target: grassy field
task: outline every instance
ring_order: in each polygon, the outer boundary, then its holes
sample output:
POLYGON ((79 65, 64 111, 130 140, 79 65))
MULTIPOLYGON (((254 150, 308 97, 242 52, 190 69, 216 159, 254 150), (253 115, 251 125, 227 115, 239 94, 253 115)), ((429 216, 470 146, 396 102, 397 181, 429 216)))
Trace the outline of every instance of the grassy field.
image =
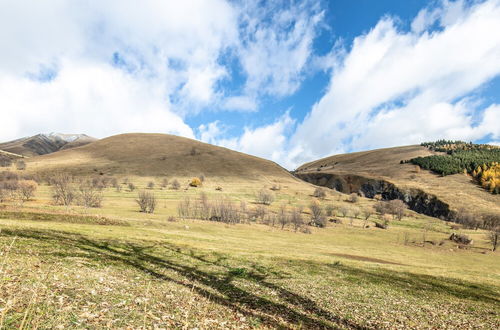
MULTIPOLYGON (((177 203, 186 196, 196 197, 202 190, 210 196, 225 195, 236 201, 245 201, 252 209, 255 192, 261 188, 269 189, 274 182, 248 181, 209 177, 203 187, 184 190, 188 177, 178 177, 183 186, 180 191, 153 189, 159 200, 155 214, 140 213, 134 200, 138 192, 106 190, 102 209, 87 209, 77 206, 65 207, 51 205, 49 187, 42 184, 34 200, 21 205, 12 201, 5 203, 0 210, 0 328, 190 328, 209 329, 232 328, 344 328, 348 329, 379 328, 475 328, 492 329, 500 327, 500 259, 498 253, 490 252, 485 232, 451 228, 449 223, 410 212, 400 221, 392 221, 388 230, 376 229, 369 220, 369 228, 363 228, 363 220, 338 217, 343 224, 330 223, 326 229, 311 228, 311 234, 255 223, 232 225, 184 218, 170 223, 168 217, 176 214, 177 203), (461 249, 447 239, 453 231, 467 234, 475 240, 471 248, 461 249)), ((283 183, 268 211, 276 212, 281 204, 307 206, 312 200, 313 186, 291 180, 283 183)), ((374 201, 362 198, 354 205, 345 201, 346 195, 330 192, 322 204, 364 209, 371 208, 374 201)), ((141 189, 154 178, 128 177, 141 189)))

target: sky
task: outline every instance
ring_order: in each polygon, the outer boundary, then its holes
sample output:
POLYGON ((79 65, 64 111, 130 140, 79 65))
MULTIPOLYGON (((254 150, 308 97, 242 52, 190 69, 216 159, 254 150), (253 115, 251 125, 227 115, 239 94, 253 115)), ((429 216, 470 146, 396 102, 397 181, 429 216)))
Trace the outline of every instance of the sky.
POLYGON ((176 134, 273 160, 288 169, 293 169, 305 162, 334 154, 417 143, 445 138, 500 145, 500 0, 467 1, 381 0, 287 0, 253 1, 195 0, 174 1, 162 0, 42 1, 0 0, 0 142, 41 133, 83 133, 99 138, 130 132, 151 132, 176 134))

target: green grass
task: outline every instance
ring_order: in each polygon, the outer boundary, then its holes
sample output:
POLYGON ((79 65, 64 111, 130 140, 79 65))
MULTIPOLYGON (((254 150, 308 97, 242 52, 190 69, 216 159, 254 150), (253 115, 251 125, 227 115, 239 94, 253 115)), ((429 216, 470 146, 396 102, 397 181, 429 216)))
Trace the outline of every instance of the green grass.
MULTIPOLYGON (((362 228, 363 221, 355 219, 352 227, 347 217, 342 224, 331 224, 325 229, 312 229, 312 234, 294 233, 289 227, 285 230, 256 223, 232 225, 196 220, 166 221, 168 215, 174 214, 177 201, 188 195, 194 197, 202 190, 213 196, 219 195, 208 182, 204 188, 185 191, 154 190, 161 198, 157 214, 140 214, 134 201, 135 193, 106 190, 103 209, 66 208, 50 205, 50 188, 42 186, 35 200, 16 207, 13 203, 0 210, 0 328, 154 328, 348 328, 476 328, 491 329, 500 327, 500 259, 498 253, 489 252, 485 232, 459 229, 476 241, 472 248, 461 249, 447 239, 452 231, 448 223, 412 213, 401 221, 392 221, 388 230, 376 229, 369 220, 370 228, 362 228), (423 245, 424 227, 433 226, 425 235, 426 240, 434 242, 423 245)), ((246 200, 251 208, 254 188, 226 181, 223 192, 235 200, 246 200)), ((284 186, 276 199, 308 206, 312 191, 300 191, 284 186)), ((331 194, 324 203, 351 205, 331 194)), ((373 201, 362 199, 355 207, 364 208, 372 206, 373 201)), ((275 211, 280 203, 274 202, 269 211, 275 211)))

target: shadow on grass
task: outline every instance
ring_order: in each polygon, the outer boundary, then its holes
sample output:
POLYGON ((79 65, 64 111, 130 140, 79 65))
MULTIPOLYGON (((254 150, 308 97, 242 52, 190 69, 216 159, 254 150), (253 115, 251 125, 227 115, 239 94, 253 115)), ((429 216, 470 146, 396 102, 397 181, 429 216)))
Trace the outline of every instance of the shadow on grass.
POLYGON ((334 329, 340 326, 353 329, 364 329, 366 328, 346 319, 341 318, 318 306, 316 302, 270 282, 270 277, 279 278, 280 274, 264 267, 255 265, 243 268, 233 268, 224 264, 224 258, 218 258, 211 261, 209 256, 198 254, 192 250, 186 250, 174 245, 166 243, 146 246, 127 242, 94 240, 82 235, 56 231, 18 230, 2 229, 0 235, 9 236, 14 236, 45 241, 64 248, 58 252, 52 250, 49 254, 60 257, 85 257, 102 262, 110 262, 134 268, 160 280, 170 281, 187 288, 207 298, 211 301, 227 307, 248 317, 256 318, 269 327, 282 328, 287 327, 287 323, 307 328, 328 329, 334 329), (261 288, 267 288, 277 293, 280 301, 274 301, 250 291, 237 286, 236 278, 253 282, 261 288), (215 266, 217 270, 211 271, 204 271, 199 268, 207 266, 215 266), (173 272, 181 277, 181 280, 168 275, 165 272, 173 272), (157 255, 161 252, 161 257, 157 255), (86 254, 82 255, 83 250, 86 254))

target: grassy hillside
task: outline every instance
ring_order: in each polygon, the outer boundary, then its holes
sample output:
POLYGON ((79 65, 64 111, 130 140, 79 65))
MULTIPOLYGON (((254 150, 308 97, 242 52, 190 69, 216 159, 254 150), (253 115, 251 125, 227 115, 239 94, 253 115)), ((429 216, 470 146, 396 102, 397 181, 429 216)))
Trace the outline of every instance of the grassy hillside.
POLYGON ((163 134, 122 134, 103 139, 84 146, 30 159, 28 163, 28 170, 43 172, 66 171, 79 175, 93 174, 151 176, 172 176, 191 177, 203 174, 208 177, 227 177, 242 178, 261 181, 275 178, 288 181, 298 181, 284 169, 273 162, 234 151, 193 140, 176 136, 163 134))
MULTIPOLYGON (((400 221, 392 221, 387 231, 372 226, 381 215, 375 215, 368 221, 369 229, 360 217, 335 215, 342 223, 331 223, 324 229, 310 227, 311 233, 294 232, 289 225, 284 228, 251 221, 235 225, 176 217, 176 204, 186 196, 194 198, 201 192, 247 202, 249 208, 253 208, 255 185, 248 182, 223 181, 223 192, 214 190, 214 184, 208 177, 203 187, 185 190, 153 189, 159 200, 155 214, 140 213, 135 202, 136 192, 105 188, 102 209, 88 209, 78 206, 53 206, 50 201, 52 187, 41 185, 34 199, 21 204, 14 201, 4 202, 0 212, 0 328, 53 328, 59 326, 70 328, 241 328, 325 328, 329 329, 396 328, 477 328, 490 329, 499 327, 500 264, 498 252, 490 252, 485 231, 451 228, 449 223, 410 212, 400 221), (447 239, 453 231, 465 234, 474 239, 472 247, 460 247, 447 239), (169 215, 177 218, 176 222, 168 221, 169 215)), ((277 201, 265 209, 278 213, 280 204, 305 206, 303 216, 308 219, 314 186, 285 186, 275 193, 277 201)), ((330 191, 320 204, 363 209, 371 209, 375 201, 362 198, 354 204, 346 201, 348 196, 330 191)), ((139 189, 145 188, 147 178, 133 178, 139 189)))
POLYGON ((386 180, 402 188, 416 188, 421 189, 430 194, 436 195, 441 200, 448 204, 455 210, 464 207, 479 213, 490 212, 500 212, 500 196, 492 195, 477 185, 470 176, 463 174, 448 175, 444 177, 426 170, 420 170, 411 164, 400 164, 401 160, 407 160, 415 158, 444 154, 428 149, 426 146, 408 146, 382 149, 332 156, 302 165, 298 168, 297 173, 330 173, 342 175, 359 175, 365 177, 386 180))

